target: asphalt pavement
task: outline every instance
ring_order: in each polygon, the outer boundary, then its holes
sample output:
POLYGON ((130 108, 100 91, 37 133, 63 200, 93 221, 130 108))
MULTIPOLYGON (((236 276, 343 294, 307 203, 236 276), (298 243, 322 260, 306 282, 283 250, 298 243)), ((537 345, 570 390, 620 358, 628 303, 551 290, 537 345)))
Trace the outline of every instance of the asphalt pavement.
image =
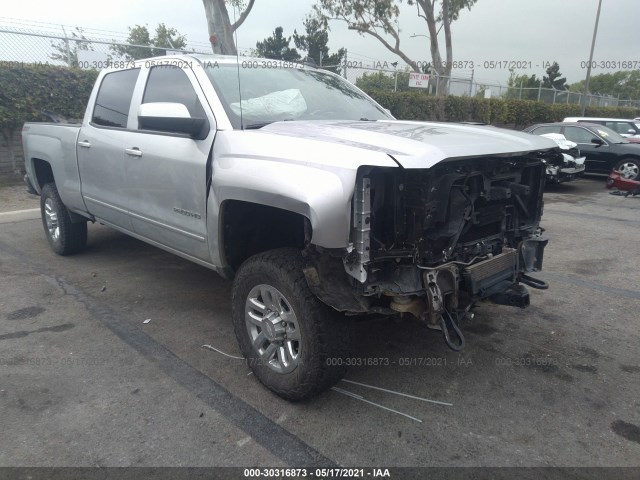
POLYGON ((475 318, 462 326, 468 344, 461 354, 450 351, 437 333, 410 319, 378 319, 354 323, 353 366, 338 387, 304 403, 288 403, 263 388, 240 358, 230 319, 231 284, 211 271, 100 225, 90 225, 88 250, 74 257, 57 257, 47 245, 37 211, 28 208, 19 213, 0 213, 0 432, 0 466, 462 466, 640 466, 640 260, 636 252, 640 230, 640 199, 609 196, 600 176, 548 188, 542 225, 551 239, 545 252, 544 271, 536 275, 550 283, 549 291, 532 291, 531 307, 524 310, 487 304, 475 308, 475 318))

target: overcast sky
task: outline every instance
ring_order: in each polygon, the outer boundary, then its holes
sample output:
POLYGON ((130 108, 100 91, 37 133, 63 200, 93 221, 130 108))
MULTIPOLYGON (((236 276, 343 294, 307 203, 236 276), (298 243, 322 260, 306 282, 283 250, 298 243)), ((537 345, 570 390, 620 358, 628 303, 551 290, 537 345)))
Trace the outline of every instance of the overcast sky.
MULTIPOLYGON (((571 83, 582 80, 586 72, 579 63, 588 59, 598 0, 480 0, 472 10, 463 12, 460 19, 453 24, 454 59, 475 62, 475 79, 480 81, 507 83, 509 69, 483 69, 485 61, 523 61, 532 63, 532 70, 521 69, 517 73, 544 74, 544 62, 558 61, 562 72, 571 83)), ((191 41, 204 45, 208 37, 202 2, 198 0, 169 1, 161 0, 111 0, 107 2, 89 2, 85 0, 3 0, 0 16, 0 27, 19 26, 13 19, 44 22, 127 33, 127 27, 137 24, 147 24, 151 29, 160 22, 174 27, 191 41)), ((640 0, 603 0, 594 60, 613 61, 634 61, 640 69, 640 0)), ((291 35, 294 29, 302 30, 302 22, 316 0, 257 0, 251 13, 237 35, 240 48, 253 48, 257 41, 269 36, 276 26, 283 26, 286 35, 291 35)), ((362 61, 369 64, 373 61, 392 62, 398 59, 373 38, 366 38, 346 29, 339 21, 331 23, 330 44, 332 51, 343 46, 348 48, 349 60, 362 61)), ((405 5, 400 20, 402 47, 412 59, 429 62, 430 56, 426 37, 411 38, 411 34, 426 34, 426 22, 417 16, 414 9, 405 5)), ((458 75, 468 77, 472 70, 457 70, 458 75)), ((593 74, 619 69, 598 69, 593 74)), ((104 37, 113 38, 114 34, 104 33, 104 37)), ((88 36, 98 36, 92 30, 88 36)))

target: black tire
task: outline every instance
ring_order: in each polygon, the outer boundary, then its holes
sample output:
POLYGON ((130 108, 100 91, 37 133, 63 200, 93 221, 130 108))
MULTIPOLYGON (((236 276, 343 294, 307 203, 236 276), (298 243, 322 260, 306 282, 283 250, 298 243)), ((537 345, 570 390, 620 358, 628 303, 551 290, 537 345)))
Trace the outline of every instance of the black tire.
POLYGON ((42 189, 40 201, 42 221, 46 237, 52 250, 56 253, 64 256, 80 252, 85 248, 87 241, 87 221, 73 223, 70 214, 60 197, 55 184, 53 183, 47 183, 42 189))
MULTIPOLYGON (((291 401, 298 401, 310 398, 331 387, 344 376, 346 369, 344 359, 350 347, 350 322, 318 300, 309 289, 303 271, 303 260, 299 250, 286 248, 257 254, 246 261, 240 268, 234 280, 232 303, 234 329, 241 350, 254 374, 268 388, 284 399, 291 401), (271 362, 262 358, 254 344, 256 332, 261 332, 264 328, 254 327, 247 320, 250 294, 266 286, 270 287, 282 296, 275 304, 284 305, 284 319, 296 318, 295 332, 299 341, 290 341, 289 332, 294 325, 287 323, 285 341, 291 342, 298 357, 291 372, 276 371, 272 361, 283 365, 278 354, 271 362), (252 335, 251 328, 257 328, 252 335)), ((272 310, 267 309, 264 319, 271 315, 279 316, 272 310)), ((265 306, 268 302, 260 294, 258 298, 265 306)), ((262 344, 270 346, 271 342, 267 340, 262 344)), ((276 318, 275 325, 285 325, 279 322, 276 318)), ((280 345, 276 339, 273 344, 280 345)), ((263 335, 268 334, 265 329, 263 335)))
POLYGON ((640 160, 633 158, 624 158, 615 165, 614 169, 622 173, 626 179, 633 180, 640 180, 640 160))

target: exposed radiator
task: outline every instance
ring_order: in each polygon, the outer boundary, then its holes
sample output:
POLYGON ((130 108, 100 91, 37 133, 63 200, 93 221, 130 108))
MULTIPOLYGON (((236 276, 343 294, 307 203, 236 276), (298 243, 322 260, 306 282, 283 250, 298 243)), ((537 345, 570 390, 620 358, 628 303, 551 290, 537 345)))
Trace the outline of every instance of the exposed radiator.
POLYGON ((480 293, 485 293, 489 290, 491 286, 498 284, 499 282, 513 278, 517 270, 518 253, 516 249, 505 248, 502 253, 491 258, 470 266, 463 269, 463 276, 469 288, 470 293, 476 295, 480 293))

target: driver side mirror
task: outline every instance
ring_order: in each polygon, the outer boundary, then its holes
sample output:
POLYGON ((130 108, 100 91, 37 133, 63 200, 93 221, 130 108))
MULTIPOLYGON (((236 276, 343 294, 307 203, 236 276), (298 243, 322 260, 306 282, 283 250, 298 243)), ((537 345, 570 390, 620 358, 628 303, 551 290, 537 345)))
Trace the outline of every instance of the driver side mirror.
POLYGON ((635 135, 636 133, 637 132, 633 129, 629 129, 627 132, 628 134, 635 135))
POLYGON ((601 139, 596 137, 594 137, 591 139, 591 143, 596 145, 596 149, 604 144, 604 141, 601 139))
POLYGON ((181 134, 187 134, 192 138, 200 140, 206 138, 208 131, 208 122, 206 118, 195 118, 191 116, 186 106, 180 103, 160 102, 141 104, 138 109, 138 123, 139 129, 181 134))

